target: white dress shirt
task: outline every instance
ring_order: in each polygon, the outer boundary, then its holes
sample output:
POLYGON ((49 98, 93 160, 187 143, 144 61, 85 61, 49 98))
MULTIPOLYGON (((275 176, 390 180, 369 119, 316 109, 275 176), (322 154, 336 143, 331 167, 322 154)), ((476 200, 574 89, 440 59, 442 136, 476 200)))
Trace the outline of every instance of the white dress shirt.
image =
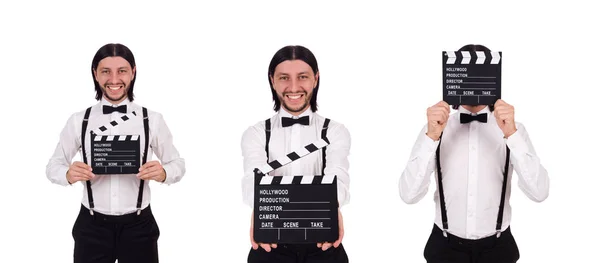
MULTIPOLYGON (((309 125, 294 124, 288 127, 282 127, 281 117, 297 118, 283 109, 271 118, 271 135, 269 145, 269 159, 267 160, 265 149, 266 140, 264 120, 248 128, 243 135, 241 144, 244 161, 244 176, 242 180, 242 189, 244 203, 252 207, 254 199, 254 169, 261 167, 268 162, 275 160, 310 143, 320 140, 325 118, 308 109, 297 117, 309 116, 309 125)), ((340 207, 349 202, 349 176, 348 172, 349 166, 348 157, 351 143, 349 131, 341 124, 331 120, 328 127, 327 134, 330 145, 326 146, 326 160, 325 175, 337 175, 337 194, 340 207)), ((322 175, 322 150, 318 150, 269 173, 273 176, 322 175)))
MULTIPOLYGON (((113 174, 109 175, 97 175, 91 180, 92 192, 95 206, 94 211, 110 215, 121 215, 136 211, 136 206, 140 180, 135 174, 113 174)), ((88 123, 85 139, 85 148, 88 162, 91 166, 91 138, 90 131, 104 125, 109 129, 97 135, 140 135, 140 165, 143 154, 143 149, 145 142, 142 107, 131 102, 127 98, 117 106, 127 105, 127 113, 130 119, 116 126, 108 125, 111 121, 116 120, 125 114, 116 111, 110 114, 103 114, 102 105, 113 105, 103 98, 100 102, 92 107, 88 123), (138 115, 132 115, 132 110, 138 115)), ((185 163, 172 143, 172 135, 161 114, 148 110, 149 126, 149 136, 150 140, 147 158, 147 163, 152 160, 153 152, 159 158, 166 173, 165 184, 171 184, 180 181, 185 172, 185 163)), ((74 156, 81 148, 81 131, 83 118, 85 114, 85 109, 72 115, 67 122, 60 135, 60 140, 53 155, 46 166, 46 173, 49 180, 54 183, 66 186, 70 184, 65 177, 74 156)), ((149 185, 145 182, 143 196, 142 209, 149 205, 151 197, 149 185)), ((89 206, 85 181, 82 181, 83 191, 82 204, 89 210, 89 206)))
MULTIPOLYGON (((472 114, 461 106, 456 114, 451 114, 441 137, 440 160, 448 221, 448 232, 462 238, 471 239, 479 239, 495 234, 506 156, 506 145, 510 150, 510 160, 505 204, 501 230, 504 231, 511 223, 511 208, 509 200, 511 193, 511 182, 513 169, 517 172, 519 188, 533 201, 540 202, 547 198, 549 191, 549 178, 536 153, 523 124, 516 123, 517 131, 506 140, 488 106, 479 112, 488 114, 487 124, 475 121, 461 125, 459 118, 461 112, 472 114)), ((400 178, 399 185, 400 196, 404 202, 411 204, 416 203, 424 197, 428 189, 431 175, 435 170, 434 179, 437 185, 437 173, 435 153, 440 140, 434 141, 426 135, 427 125, 421 130, 406 167, 400 178)), ((434 196, 436 207, 435 224, 442 229, 442 225, 439 198, 439 193, 436 189, 434 196)))

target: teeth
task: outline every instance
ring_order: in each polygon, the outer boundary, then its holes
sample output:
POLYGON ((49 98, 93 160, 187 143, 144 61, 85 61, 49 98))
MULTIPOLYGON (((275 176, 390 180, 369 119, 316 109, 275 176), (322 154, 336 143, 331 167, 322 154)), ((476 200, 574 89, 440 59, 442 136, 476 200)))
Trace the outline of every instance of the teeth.
POLYGON ((108 87, 112 90, 117 90, 121 88, 121 86, 110 86, 108 87))
POLYGON ((302 96, 300 95, 288 95, 288 98, 293 99, 298 99, 302 96))

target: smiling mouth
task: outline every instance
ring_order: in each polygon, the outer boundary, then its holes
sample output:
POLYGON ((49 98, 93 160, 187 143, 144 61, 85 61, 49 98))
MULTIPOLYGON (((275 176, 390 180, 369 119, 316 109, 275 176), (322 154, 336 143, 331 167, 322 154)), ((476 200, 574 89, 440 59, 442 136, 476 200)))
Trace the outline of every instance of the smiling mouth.
POLYGON ((123 88, 123 85, 107 85, 106 87, 111 90, 115 91, 120 89, 123 88))
POLYGON ((293 100, 297 100, 303 97, 305 95, 303 94, 289 94, 285 95, 288 99, 293 100))

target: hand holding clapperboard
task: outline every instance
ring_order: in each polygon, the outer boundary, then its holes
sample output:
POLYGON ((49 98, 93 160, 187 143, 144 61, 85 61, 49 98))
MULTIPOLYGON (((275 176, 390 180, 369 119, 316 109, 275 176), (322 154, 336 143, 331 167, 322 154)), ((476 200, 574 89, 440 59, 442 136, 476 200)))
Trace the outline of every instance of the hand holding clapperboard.
POLYGON ((269 176, 268 173, 303 157, 330 144, 325 138, 319 140, 254 170, 255 176, 253 232, 254 240, 259 243, 311 243, 334 242, 339 239, 339 228, 337 190, 337 179, 335 175, 309 175, 287 176, 269 176))

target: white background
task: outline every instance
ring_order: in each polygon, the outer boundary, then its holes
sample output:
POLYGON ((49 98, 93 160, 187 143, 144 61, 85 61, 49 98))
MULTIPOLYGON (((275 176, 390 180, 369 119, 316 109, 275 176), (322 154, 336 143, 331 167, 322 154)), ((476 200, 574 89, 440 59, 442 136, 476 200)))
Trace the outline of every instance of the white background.
POLYGON ((241 189, 242 165, 240 142, 244 129, 274 114, 267 79, 268 63, 275 52, 284 45, 301 44, 312 50, 318 59, 322 79, 319 95, 319 113, 346 125, 352 135, 350 204, 342 208, 346 230, 344 244, 352 262, 424 262, 422 253, 434 219, 433 183, 426 197, 415 206, 402 203, 396 186, 413 144, 426 119, 425 108, 441 100, 441 52, 475 42, 503 52, 503 98, 516 107, 516 120, 525 124, 551 180, 550 197, 540 204, 527 199, 517 186, 510 201, 513 208, 512 229, 522 254, 520 262, 590 262, 597 253, 597 244, 583 239, 597 240, 599 216, 598 129, 598 77, 600 73, 597 30, 600 23, 597 8, 571 0, 560 5, 548 2, 517 4, 449 1, 405 4, 370 1, 219 1, 192 5, 171 1, 167 4, 131 3, 124 1, 66 1, 4 2, 0 6, 0 78, 2 105, 1 125, 0 252, 3 262, 72 262, 73 246, 71 230, 79 209, 83 186, 65 187, 49 183, 44 171, 68 116, 95 103, 90 67, 93 56, 102 45, 113 42, 126 44, 133 52, 137 61, 136 103, 162 113, 175 137, 175 144, 186 161, 187 172, 181 182, 168 187, 152 183, 152 206, 161 230, 159 249, 161 262, 246 262, 249 247, 248 235, 251 210, 242 204, 241 189))

